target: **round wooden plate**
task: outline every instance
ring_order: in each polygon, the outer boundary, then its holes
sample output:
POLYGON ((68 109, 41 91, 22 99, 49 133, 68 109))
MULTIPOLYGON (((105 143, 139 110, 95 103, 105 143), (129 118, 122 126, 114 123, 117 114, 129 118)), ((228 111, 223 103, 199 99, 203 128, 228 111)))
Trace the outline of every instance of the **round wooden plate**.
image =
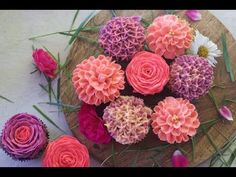
MULTIPOLYGON (((91 155, 100 162, 106 161, 103 165, 108 166, 114 166, 125 167, 134 165, 137 166, 154 166, 158 164, 162 166, 171 166, 170 161, 173 151, 179 147, 189 157, 191 166, 195 166, 208 159, 216 152, 216 148, 221 149, 226 142, 226 139, 232 136, 236 129, 236 121, 230 123, 219 121, 219 122, 205 131, 209 136, 206 136, 203 132, 196 135, 194 139, 194 152, 193 150, 191 141, 177 145, 170 145, 166 147, 164 142, 162 142, 150 131, 146 138, 139 143, 131 146, 122 145, 113 141, 106 145, 98 145, 86 139, 79 131, 77 120, 77 112, 65 112, 66 119, 75 137, 76 137, 87 146, 91 155), (210 136, 216 146, 215 149, 209 139, 210 136)), ((71 74, 77 64, 91 55, 103 54, 100 47, 79 37, 74 43, 71 49, 68 57, 69 63, 66 69, 63 73, 61 87, 61 96, 63 103, 73 105, 78 105, 79 101, 75 93, 71 80, 71 74)), ((232 68, 236 70, 236 43, 231 34, 220 21, 207 11, 202 11, 202 20, 195 22, 190 22, 191 26, 210 38, 222 50, 221 36, 222 32, 226 34, 228 48, 230 59, 231 57, 232 68)), ((214 82, 216 84, 220 84, 224 83, 225 89, 217 88, 215 87, 212 91, 218 102, 222 100, 224 96, 227 98, 236 98, 236 82, 231 82, 229 75, 226 70, 223 57, 219 57, 217 66, 214 70, 215 77, 214 82)), ((217 109, 211 100, 210 100, 208 95, 207 95, 194 102, 200 115, 200 123, 212 120, 218 117, 217 109)), ((117 10, 117 16, 128 16, 137 15, 141 16, 148 21, 150 21, 157 16, 165 13, 164 11, 158 10, 117 10)), ((166 88, 161 94, 157 94, 153 96, 148 96, 144 97, 138 93, 134 95, 144 99, 146 105, 152 108, 162 99, 171 94, 166 88)), ((112 18, 111 11, 102 11, 92 19, 91 19, 87 26, 95 26, 104 24, 107 21, 112 18)), ((94 40, 97 40, 98 36, 98 32, 83 32, 82 35, 94 40)), ((123 95, 132 95, 132 88, 126 84, 126 89, 120 93, 123 95)), ((103 112, 104 105, 100 105, 97 109, 98 114, 101 116, 103 112)), ((229 105, 235 117, 236 106, 232 104, 229 105)), ((183 11, 180 11, 176 14, 187 20, 183 11)))

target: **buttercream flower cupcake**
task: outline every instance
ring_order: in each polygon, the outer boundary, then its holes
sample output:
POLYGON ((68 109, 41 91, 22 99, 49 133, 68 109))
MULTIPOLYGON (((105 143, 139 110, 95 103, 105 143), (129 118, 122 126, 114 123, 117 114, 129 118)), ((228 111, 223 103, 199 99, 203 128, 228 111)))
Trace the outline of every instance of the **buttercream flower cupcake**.
POLYGON ((81 144, 77 139, 71 136, 67 135, 63 135, 61 136, 55 140, 51 141, 48 145, 45 151, 42 163, 43 167, 89 167, 90 163, 89 154, 87 149, 85 145, 81 144))
POLYGON ((126 69, 126 76, 129 84, 133 87, 134 91, 144 95, 152 95, 161 92, 167 83, 169 79, 169 67, 163 58, 160 56, 150 52, 143 51, 137 53, 128 65, 126 69))
POLYGON ((110 142, 111 138, 111 137, 106 128, 104 125, 104 121, 97 115, 95 108, 93 105, 89 105, 85 103, 83 103, 78 114, 79 131, 88 139, 96 143, 97 144, 106 144, 110 142))
POLYGON ((20 113, 15 115, 7 121, 2 131, 1 140, 1 146, 5 152, 9 155, 14 159, 19 160, 28 160, 37 158, 40 154, 46 147, 48 143, 48 132, 43 122, 36 117, 32 115, 25 113, 20 113))
POLYGON ((102 103, 106 103, 114 100, 120 96, 120 90, 124 90, 124 72, 121 68, 121 66, 113 61, 111 57, 107 57, 103 55, 100 55, 96 58, 93 56, 91 56, 87 59, 82 61, 82 63, 78 64, 74 70, 72 80, 75 90, 80 100, 81 100, 88 104, 95 105, 99 105, 102 103))
POLYGON ((189 141, 189 137, 194 136, 196 133, 197 128, 199 127, 200 123, 198 116, 198 114, 194 105, 190 103, 187 99, 170 97, 166 97, 163 101, 161 101, 155 106, 154 111, 151 117, 152 121, 151 125, 153 129, 154 134, 156 134, 162 141, 166 141, 171 144, 176 143, 180 143, 189 141))
POLYGON ((205 95, 210 89, 213 83, 214 75, 213 69, 206 59, 198 56, 196 55, 182 55, 184 56, 179 56, 170 67, 170 74, 169 87, 170 89, 176 96, 184 98, 190 100, 197 99, 201 96, 205 95))
POLYGON ((173 59, 176 57, 184 54, 186 49, 190 48, 191 42, 193 38, 192 29, 186 21, 177 17, 176 15, 164 15, 162 16, 158 16, 158 17, 154 19, 153 23, 148 27, 146 40, 150 50, 161 56, 163 56, 167 59, 173 59))
POLYGON ((145 30, 143 26, 141 24, 141 17, 137 16, 134 16, 130 17, 115 17, 108 21, 101 29, 99 35, 99 42, 104 51, 105 54, 111 56, 116 59, 125 60, 130 60, 134 55, 136 53, 142 50, 144 46, 145 38, 145 30))
POLYGON ((138 142, 145 138, 149 130, 150 118, 152 111, 151 109, 145 106, 143 100, 139 98, 137 98, 133 96, 120 96, 119 98, 112 102, 104 110, 103 119, 110 135, 119 143, 124 144, 133 144, 138 142))

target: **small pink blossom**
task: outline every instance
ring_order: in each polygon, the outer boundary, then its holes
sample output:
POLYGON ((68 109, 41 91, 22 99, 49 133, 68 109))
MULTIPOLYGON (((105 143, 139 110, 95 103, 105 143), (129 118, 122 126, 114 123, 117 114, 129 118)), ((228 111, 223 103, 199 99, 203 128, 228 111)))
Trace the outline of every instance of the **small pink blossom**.
POLYGON ((222 106, 219 110, 219 112, 223 118, 229 121, 233 121, 232 113, 231 112, 229 108, 225 106, 222 106))
POLYGON ((186 10, 185 14, 189 19, 193 21, 197 21, 201 20, 202 16, 201 18, 201 14, 199 10, 186 10))
POLYGON ((42 49, 34 49, 32 57, 33 55, 34 62, 37 68, 48 77, 52 79, 56 77, 57 63, 50 54, 42 49))
POLYGON ((173 153, 172 157, 171 162, 172 160, 172 166, 175 167, 187 167, 189 166, 189 162, 186 156, 185 156, 178 150, 177 150, 173 153))
POLYGON ((83 103, 79 112, 78 111, 78 116, 79 128, 80 132, 88 139, 98 144, 106 144, 110 142, 111 138, 111 137, 106 128, 104 125, 104 122, 97 114, 94 106, 89 104, 83 103))

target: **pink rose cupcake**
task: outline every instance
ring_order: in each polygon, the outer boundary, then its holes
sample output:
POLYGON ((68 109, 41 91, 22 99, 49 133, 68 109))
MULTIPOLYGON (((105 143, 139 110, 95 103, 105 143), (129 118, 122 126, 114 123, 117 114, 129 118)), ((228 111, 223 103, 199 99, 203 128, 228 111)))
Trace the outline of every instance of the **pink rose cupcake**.
POLYGON ((167 83, 169 79, 169 67, 165 61, 161 56, 154 54, 150 52, 143 51, 137 53, 128 65, 126 69, 126 76, 129 83, 133 88, 135 93, 136 92, 137 92, 144 95, 152 95, 161 92, 167 83))
POLYGON ((174 142, 179 143, 186 142, 189 140, 189 136, 194 136, 196 133, 196 129, 200 126, 200 122, 198 118, 198 114, 194 105, 190 103, 187 99, 170 97, 166 97, 163 101, 160 101, 154 109, 154 113, 152 115, 152 121, 151 125, 153 129, 153 132, 158 135, 158 136, 162 141, 166 141, 171 144, 176 143, 174 142))

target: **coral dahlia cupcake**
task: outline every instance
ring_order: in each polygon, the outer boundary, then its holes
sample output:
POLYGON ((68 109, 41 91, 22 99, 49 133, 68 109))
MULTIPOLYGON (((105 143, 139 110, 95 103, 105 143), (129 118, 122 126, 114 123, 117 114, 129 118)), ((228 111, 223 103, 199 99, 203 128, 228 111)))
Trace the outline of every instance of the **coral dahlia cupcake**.
POLYGON ((48 132, 43 122, 36 117, 32 115, 25 113, 20 113, 15 115, 7 121, 2 131, 1 140, 1 146, 5 152, 9 155, 14 159, 19 160, 28 160, 37 158, 41 152, 45 149, 48 143, 48 132))
POLYGON ((162 57, 156 54, 149 52, 143 51, 137 53, 128 65, 126 69, 126 76, 129 83, 133 88, 135 93, 136 92, 141 93, 141 94, 146 95, 152 95, 161 92, 167 83, 169 79, 169 67, 165 61, 162 57))
POLYGON ((63 135, 49 143, 45 151, 42 163, 43 167, 89 167, 90 163, 89 155, 88 150, 85 145, 81 144, 77 139, 71 136, 67 135, 63 135))
POLYGON ((142 140, 147 134, 149 130, 150 118, 152 111, 151 109, 145 106, 143 100, 139 98, 137 98, 133 96, 120 96, 119 98, 112 102, 104 110, 103 119, 110 135, 119 143, 124 144, 131 144, 136 143, 142 140))
POLYGON ((196 133, 196 129, 199 127, 200 123, 198 118, 198 114, 194 105, 192 104, 187 100, 182 98, 167 97, 162 101, 161 101, 156 105, 154 109, 154 113, 152 115, 152 121, 151 125, 153 129, 153 131, 162 141, 166 141, 171 144, 176 143, 186 142, 189 140, 189 136, 194 136, 196 133))
POLYGON ((159 55, 163 56, 167 59, 173 59, 176 57, 184 54, 186 49, 190 48, 191 42, 193 38, 192 32, 192 28, 189 25, 185 20, 181 19, 174 15, 164 15, 158 17, 154 19, 153 23, 148 27, 146 40, 149 47, 151 51, 152 51, 159 55))
POLYGON ((213 69, 206 59, 198 56, 196 55, 182 55, 184 56, 179 56, 170 67, 170 76, 169 87, 172 92, 177 96, 190 100, 197 99, 201 96, 205 95, 209 90, 211 87, 213 83, 214 76, 213 75, 213 69))
POLYGON ((136 52, 143 50, 145 39, 144 27, 141 24, 141 17, 137 16, 133 16, 131 17, 115 17, 108 21, 101 29, 99 35, 99 42, 104 51, 105 54, 121 60, 130 60, 136 52))
POLYGON ((96 58, 93 56, 91 56, 87 59, 82 61, 82 63, 78 64, 73 72, 72 81, 77 94, 80 100, 81 100, 88 104, 100 105, 102 103, 106 103, 112 101, 116 98, 120 96, 120 90, 124 90, 124 72, 121 68, 121 66, 113 61, 111 61, 112 57, 107 57, 103 55, 100 55, 96 58))

